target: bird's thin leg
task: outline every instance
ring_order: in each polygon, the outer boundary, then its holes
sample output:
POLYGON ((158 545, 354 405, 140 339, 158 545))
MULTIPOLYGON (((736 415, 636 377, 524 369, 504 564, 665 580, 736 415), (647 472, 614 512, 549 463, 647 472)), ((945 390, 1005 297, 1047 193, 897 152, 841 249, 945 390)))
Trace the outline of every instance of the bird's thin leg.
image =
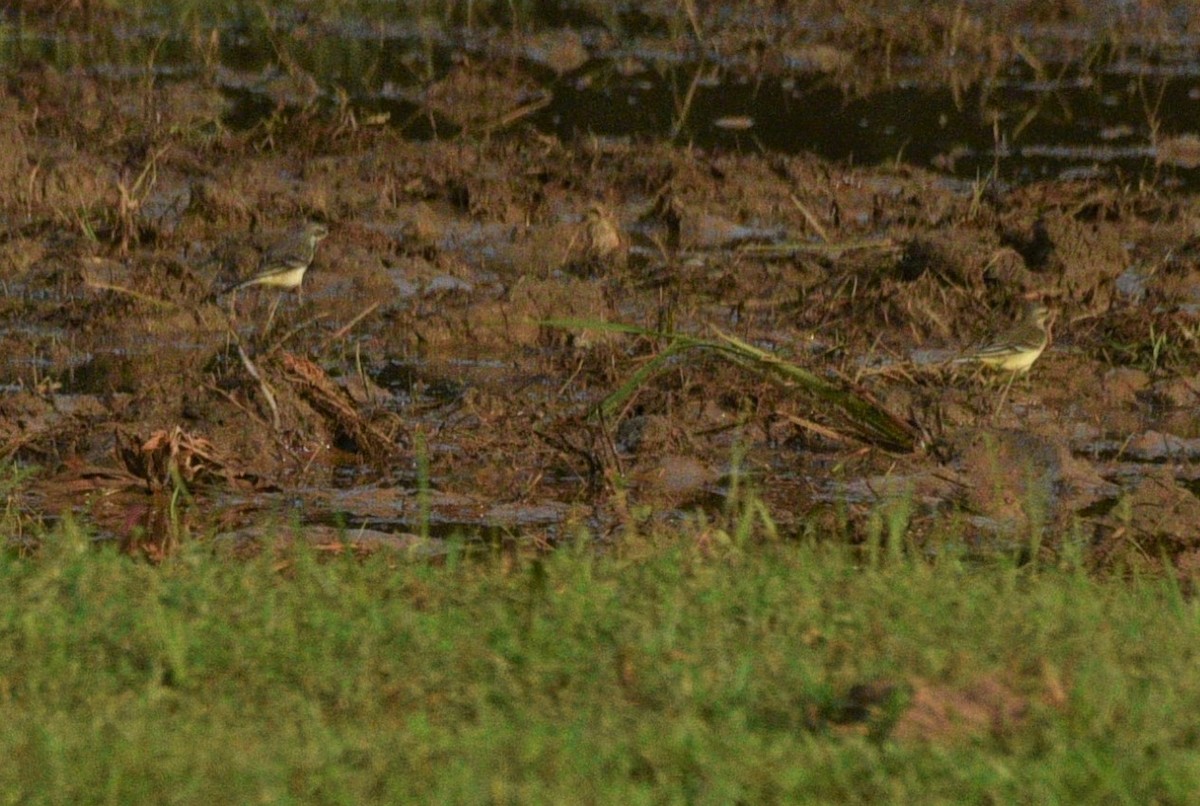
POLYGON ((1013 382, 1019 373, 1013 372, 1005 385, 997 404, 996 408, 993 414, 993 422, 996 420, 1002 407, 1013 382))
POLYGON ((272 302, 266 324, 263 329, 262 334, 264 337, 268 333, 279 303, 283 295, 276 295, 272 302))

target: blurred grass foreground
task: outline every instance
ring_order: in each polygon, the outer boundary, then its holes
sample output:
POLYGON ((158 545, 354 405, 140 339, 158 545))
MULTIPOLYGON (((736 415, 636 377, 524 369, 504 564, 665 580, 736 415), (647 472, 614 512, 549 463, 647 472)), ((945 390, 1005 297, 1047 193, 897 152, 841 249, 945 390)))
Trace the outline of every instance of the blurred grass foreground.
POLYGON ((867 552, 827 542, 782 542, 709 528, 628 539, 607 554, 586 540, 548 554, 452 552, 436 564, 380 553, 366 559, 319 554, 299 543, 238 561, 193 541, 157 566, 95 545, 70 522, 44 537, 37 557, 3 554, 0 578, 0 789, 12 803, 257 802, 763 803, 778 802, 1187 802, 1200 787, 1196 721, 1200 682, 1194 672, 1200 625, 1196 603, 1167 578, 1098 579, 1065 560, 1056 568, 911 558, 902 551, 867 552))

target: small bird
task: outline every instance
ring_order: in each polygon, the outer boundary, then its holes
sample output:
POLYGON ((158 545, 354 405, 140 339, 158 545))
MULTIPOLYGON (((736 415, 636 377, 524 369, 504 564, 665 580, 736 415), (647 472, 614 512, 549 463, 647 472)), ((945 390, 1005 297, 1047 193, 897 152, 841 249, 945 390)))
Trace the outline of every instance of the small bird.
POLYGON ((588 258, 603 261, 611 260, 622 261, 627 250, 627 243, 616 216, 604 205, 598 202, 592 202, 588 207, 585 214, 584 251, 588 258))
POLYGON ((222 296, 250 286, 260 285, 283 289, 296 289, 301 286, 305 273, 313 261, 317 244, 328 235, 328 227, 318 222, 308 222, 302 228, 292 231, 268 247, 261 260, 256 274, 248 279, 231 285, 222 291, 222 296))
POLYGON ((956 360, 956 362, 977 361, 986 365, 1011 372, 1015 375, 1026 373, 1047 347, 1049 340, 1047 325, 1051 312, 1045 305, 1039 302, 1031 302, 1026 307, 1023 317, 1013 326, 982 347, 956 360))

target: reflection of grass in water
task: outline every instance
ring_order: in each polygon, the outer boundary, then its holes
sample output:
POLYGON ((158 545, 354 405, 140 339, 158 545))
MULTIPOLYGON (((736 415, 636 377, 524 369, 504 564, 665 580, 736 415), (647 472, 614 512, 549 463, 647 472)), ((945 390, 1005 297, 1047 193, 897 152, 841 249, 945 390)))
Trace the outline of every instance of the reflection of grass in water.
POLYGON ((916 561, 897 552, 864 566, 860 554, 830 543, 732 538, 718 526, 630 537, 600 553, 584 542, 549 554, 508 553, 480 561, 454 557, 443 564, 397 563, 395 557, 323 561, 303 548, 244 562, 222 559, 195 542, 157 567, 88 546, 77 526, 46 536, 40 556, 0 563, 0 720, 0 785, 16 801, 160 800, 167 786, 179 802, 317 801, 374 802, 484 801, 577 802, 580 791, 599 802, 980 802, 1150 802, 1164 793, 1196 791, 1194 714, 1200 699, 1192 649, 1200 640, 1200 620, 1167 579, 1096 580, 1076 570, 916 561))

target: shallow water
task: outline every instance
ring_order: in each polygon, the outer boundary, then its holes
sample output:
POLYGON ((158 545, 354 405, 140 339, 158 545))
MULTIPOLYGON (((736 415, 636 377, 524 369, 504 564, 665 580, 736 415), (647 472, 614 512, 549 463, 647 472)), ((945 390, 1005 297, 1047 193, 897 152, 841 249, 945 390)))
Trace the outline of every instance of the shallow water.
MULTIPOLYGON (((714 149, 817 154, 826 159, 872 165, 902 161, 970 181, 988 177, 1006 184, 1037 180, 1147 177, 1192 188, 1200 181, 1200 169, 1155 145, 1157 140, 1192 130, 1200 105, 1200 63, 1194 41, 1178 36, 1150 42, 1129 37, 1119 46, 1096 45, 1086 60, 1021 62, 952 90, 944 85, 946 66, 907 56, 902 75, 929 74, 926 80, 899 78, 865 93, 842 81, 837 71, 815 70, 806 50, 764 67, 738 53, 697 59, 697 50, 647 36, 649 21, 627 28, 628 41, 609 41, 599 20, 577 16, 578 32, 552 26, 571 17, 566 7, 544 17, 539 38, 528 44, 490 31, 429 27, 399 11, 375 8, 380 17, 280 15, 271 24, 295 39, 293 57, 304 71, 303 81, 280 70, 269 29, 257 14, 197 23, 185 34, 168 8, 158 16, 150 5, 141 24, 91 34, 68 30, 54 32, 9 22, 0 64, 13 65, 32 57, 115 81, 181 81, 209 74, 228 101, 223 123, 236 129, 252 127, 281 108, 314 104, 332 110, 340 92, 366 117, 379 112, 408 137, 419 140, 452 136, 460 127, 428 107, 429 88, 455 71, 464 53, 484 64, 502 62, 529 83, 528 100, 545 99, 545 104, 517 120, 562 138, 672 139, 714 149), (579 53, 561 74, 547 66, 545 47, 577 40, 579 53), (197 51, 194 39, 203 32, 220 44, 213 52, 197 51)), ((1088 29, 1040 26, 1025 32, 1040 51, 1052 50, 1056 39, 1077 50, 1088 29)))

